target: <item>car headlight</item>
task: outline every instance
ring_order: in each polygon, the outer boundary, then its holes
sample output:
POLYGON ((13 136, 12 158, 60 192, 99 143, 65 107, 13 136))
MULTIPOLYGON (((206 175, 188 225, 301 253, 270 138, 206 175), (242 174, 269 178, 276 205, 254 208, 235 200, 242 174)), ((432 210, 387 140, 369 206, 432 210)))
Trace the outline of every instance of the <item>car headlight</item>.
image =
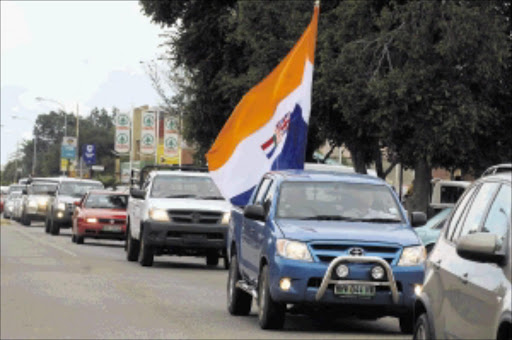
POLYGON ((163 209, 161 209, 153 208, 149 210, 149 216, 152 220, 162 222, 166 222, 170 221, 169 218, 167 211, 163 209))
POLYGON ((279 255, 285 258, 296 260, 300 260, 305 261, 312 262, 312 258, 310 253, 306 244, 302 242, 289 240, 285 239, 278 239, 276 243, 276 248, 278 255, 279 255))
POLYGON ((88 223, 94 224, 98 222, 97 218, 93 218, 95 217, 91 218, 87 218, 86 221, 88 223))
POLYGON ((413 246, 404 248, 398 264, 398 266, 413 266, 421 264, 425 261, 426 257, 426 251, 424 246, 413 246))
POLYGON ((47 204, 47 199, 43 198, 41 198, 40 200, 39 198, 38 204, 41 206, 46 206, 47 204))
POLYGON ((59 210, 60 210, 64 211, 66 208, 66 204, 62 202, 60 203, 58 203, 57 208, 59 210))
POLYGON ((33 200, 29 200, 28 206, 31 208, 37 208, 37 201, 33 200))
POLYGON ((231 212, 226 212, 225 214, 224 212, 221 223, 222 224, 226 225, 229 224, 230 219, 231 215, 231 212))

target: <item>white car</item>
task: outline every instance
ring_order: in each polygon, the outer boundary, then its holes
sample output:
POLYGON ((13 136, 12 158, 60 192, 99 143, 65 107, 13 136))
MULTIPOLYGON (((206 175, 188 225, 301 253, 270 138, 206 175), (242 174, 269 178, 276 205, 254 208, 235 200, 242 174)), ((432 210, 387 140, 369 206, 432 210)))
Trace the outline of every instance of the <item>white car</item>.
POLYGON ((152 171, 139 189, 131 188, 128 206, 127 237, 126 241, 127 261, 138 261, 143 266, 152 266, 155 255, 201 256, 206 258, 207 265, 216 266, 220 257, 224 257, 224 266, 229 267, 226 255, 226 236, 228 229, 231 208, 231 204, 224 199, 208 173, 197 171, 168 170, 164 171, 152 171))

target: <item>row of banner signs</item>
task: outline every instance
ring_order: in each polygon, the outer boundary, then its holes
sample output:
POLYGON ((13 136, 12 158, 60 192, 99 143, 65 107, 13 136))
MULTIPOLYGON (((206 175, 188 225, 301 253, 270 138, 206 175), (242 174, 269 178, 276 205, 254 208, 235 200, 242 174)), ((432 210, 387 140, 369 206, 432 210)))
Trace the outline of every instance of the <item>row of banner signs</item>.
MULTIPOLYGON (((157 150, 157 135, 156 130, 157 112, 153 111, 144 111, 141 116, 140 143, 140 153, 146 155, 154 155, 156 151, 158 155, 162 155, 157 150)), ((131 120, 128 114, 124 113, 119 113, 116 118, 115 151, 122 154, 129 153, 131 148, 131 120)), ((178 157, 178 121, 176 117, 165 117, 164 122, 163 157, 178 157)))

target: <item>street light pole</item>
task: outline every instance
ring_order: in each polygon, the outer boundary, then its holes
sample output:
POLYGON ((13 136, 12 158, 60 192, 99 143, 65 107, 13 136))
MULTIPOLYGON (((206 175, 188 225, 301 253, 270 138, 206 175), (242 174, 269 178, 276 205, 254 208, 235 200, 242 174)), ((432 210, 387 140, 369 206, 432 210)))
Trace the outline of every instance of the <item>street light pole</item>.
POLYGON ((64 114, 64 137, 68 136, 67 135, 67 115, 65 107, 63 104, 55 100, 47 98, 40 97, 36 97, 36 100, 39 101, 45 101, 54 103, 60 106, 62 111, 64 114))

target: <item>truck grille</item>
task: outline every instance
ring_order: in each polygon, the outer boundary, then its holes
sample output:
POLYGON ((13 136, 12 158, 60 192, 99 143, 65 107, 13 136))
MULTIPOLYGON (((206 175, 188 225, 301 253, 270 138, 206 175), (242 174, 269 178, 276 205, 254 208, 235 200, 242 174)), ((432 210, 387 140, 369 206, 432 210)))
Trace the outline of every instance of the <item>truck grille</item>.
POLYGON ((356 248, 360 248, 363 252, 363 256, 373 256, 382 258, 391 265, 396 264, 401 251, 401 247, 396 245, 373 243, 356 243, 337 241, 333 242, 312 242, 309 244, 313 257, 320 262, 330 262, 335 258, 339 256, 350 256, 351 249, 356 248))
POLYGON ((220 224, 223 214, 222 212, 201 211, 185 210, 168 210, 169 216, 174 223, 189 224, 220 224))

